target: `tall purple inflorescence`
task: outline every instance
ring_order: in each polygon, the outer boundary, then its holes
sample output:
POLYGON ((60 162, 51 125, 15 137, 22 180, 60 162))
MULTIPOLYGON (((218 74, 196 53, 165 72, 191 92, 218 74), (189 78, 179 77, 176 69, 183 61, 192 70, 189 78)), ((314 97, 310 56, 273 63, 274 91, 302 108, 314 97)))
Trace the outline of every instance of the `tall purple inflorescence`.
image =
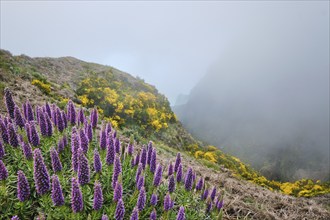
POLYGON ((67 108, 68 114, 68 118, 71 124, 71 125, 75 125, 76 123, 76 112, 75 107, 72 101, 70 100, 68 103, 67 108))
POLYGON ((53 126, 49 115, 47 114, 45 114, 45 117, 47 125, 47 136, 50 137, 52 136, 53 132, 53 126))
POLYGON ((150 163, 152 155, 153 149, 152 143, 153 142, 149 141, 147 151, 147 164, 150 165, 150 163))
POLYGON ((85 120, 84 112, 83 108, 80 108, 78 114, 78 123, 83 125, 85 120))
POLYGON ((114 163, 115 156, 115 152, 113 140, 110 136, 109 139, 109 143, 107 145, 106 160, 107 165, 110 165, 114 163))
POLYGON ((183 206, 181 206, 177 215, 177 216, 176 220, 185 220, 186 219, 185 216, 185 210, 183 206))
POLYGON ((135 179, 136 183, 138 183, 140 175, 141 175, 143 168, 142 169, 142 165, 140 162, 136 171, 136 174, 135 179))
POLYGON ((97 173, 101 172, 102 168, 102 164, 100 156, 98 151, 97 150, 96 148, 94 151, 94 171, 97 173))
POLYGON ((7 130, 7 126, 6 125, 0 117, 0 129, 2 138, 4 143, 9 143, 9 139, 7 130))
POLYGON ((24 155, 27 160, 28 160, 32 159, 33 155, 32 149, 30 144, 28 143, 22 142, 22 150, 24 155))
POLYGON ((100 133, 100 140, 99 145, 100 143, 100 149, 104 150, 105 148, 106 150, 107 142, 107 138, 106 131, 102 129, 100 133))
POLYGON ((162 177, 162 166, 159 164, 158 164, 155 175, 154 174, 153 185, 157 187, 160 185, 162 177))
POLYGON ((171 176, 174 172, 174 168, 172 162, 170 162, 168 169, 168 176, 171 176))
POLYGON ((80 145, 79 141, 79 137, 76 131, 77 130, 72 129, 71 140, 71 150, 72 156, 71 154, 72 160, 72 167, 75 172, 79 171, 78 170, 78 150, 80 146, 78 145, 80 145))
POLYGON ((0 181, 3 180, 4 180, 8 177, 8 173, 7 169, 1 159, 0 162, 0 181))
POLYGON ((53 146, 50 151, 51 162, 52 164, 52 168, 55 173, 61 171, 62 169, 62 165, 60 159, 56 150, 53 146))
POLYGON ((39 109, 38 107, 39 121, 40 131, 42 135, 43 136, 47 136, 47 124, 44 113, 43 112, 40 107, 39 109))
POLYGON ((26 177, 23 171, 19 170, 18 172, 17 183, 17 198, 22 202, 26 200, 30 197, 30 187, 26 177))
POLYGON ((213 206, 211 201, 208 201, 206 211, 206 213, 210 213, 212 210, 213 206))
POLYGON ((169 178, 168 192, 169 191, 171 193, 175 191, 175 180, 173 175, 172 174, 169 178))
POLYGON ((155 173, 156 168, 157 158, 156 158, 157 156, 156 149, 153 149, 151 158, 150 163, 150 171, 153 173, 155 173))
POLYGON ((122 184, 118 181, 117 181, 114 189, 113 200, 114 202, 118 202, 121 198, 122 200, 122 192, 123 194, 122 184))
POLYGON ((94 210, 98 210, 102 208, 103 202, 103 195, 101 185, 97 180, 94 185, 94 191, 93 208, 94 210))
POLYGON ((135 158, 135 166, 137 166, 140 162, 140 153, 138 152, 135 158))
POLYGON ((142 211, 144 209, 146 202, 146 194, 145 189, 146 188, 142 187, 139 193, 138 199, 137 202, 137 206, 139 211, 142 211))
POLYGON ((118 155, 115 156, 114 166, 112 178, 112 187, 114 188, 118 179, 119 174, 122 172, 122 168, 120 159, 118 155))
POLYGON ((90 124, 88 124, 86 130, 87 135, 89 142, 91 142, 93 137, 93 132, 92 125, 90 124))
POLYGON ((179 166, 181 163, 181 155, 179 151, 177 154, 177 155, 175 163, 174 170, 176 172, 178 172, 179 166))
POLYGON ((164 211, 168 211, 173 208, 174 204, 174 202, 172 201, 169 193, 168 192, 164 199, 164 211))
POLYGON ((60 206, 64 205, 64 198, 61 185, 57 175, 53 175, 52 178, 52 188, 51 195, 52 201, 54 206, 60 206))
POLYGON ((196 190, 199 191, 200 191, 203 187, 204 182, 202 177, 201 176, 196 186, 196 190))
POLYGON ((94 108, 91 113, 90 118, 91 124, 93 129, 95 129, 97 125, 98 121, 98 114, 97 109, 94 108))
POLYGON ((178 183, 182 181, 182 178, 183 172, 181 163, 180 162, 178 169, 177 170, 176 179, 178 183))
POLYGON ((115 149, 116 153, 120 154, 121 145, 119 139, 118 138, 114 138, 115 145, 115 149))
POLYGON ((210 197, 212 201, 213 202, 216 196, 216 187, 213 187, 213 189, 211 193, 210 197))
POLYGON ((34 123, 32 121, 30 124, 30 134, 31 144, 36 147, 37 146, 40 144, 40 139, 38 134, 34 123))
POLYGON ((83 150, 83 151, 86 155, 89 147, 89 142, 87 137, 83 129, 81 129, 79 133, 80 137, 80 146, 83 150))
POLYGON ((138 207, 135 207, 132 212, 131 217, 130 215, 130 220, 138 220, 139 218, 139 212, 137 208, 138 207))
POLYGON ((193 172, 191 167, 189 167, 185 176, 185 189, 189 191, 192 189, 193 183, 193 172))
POLYGON ((75 213, 79 212, 83 210, 83 199, 81 190, 78 183, 77 179, 73 177, 72 179, 71 196, 71 206, 74 213, 75 213))
POLYGON ((47 168, 46 167, 41 152, 39 148, 38 148, 34 150, 34 170, 33 175, 34 173, 34 178, 35 184, 37 191, 38 194, 42 195, 49 191, 50 187, 50 179, 47 168))
POLYGON ((5 155, 5 150, 2 143, 1 142, 0 140, 0 159, 2 159, 5 155))
POLYGON ((89 167, 88 160, 85 155, 81 147, 80 149, 79 147, 78 152, 78 180, 80 185, 84 185, 88 183, 89 183, 90 179, 90 172, 89 167))
POLYGON ((5 93, 4 96, 7 109, 8 112, 10 116, 10 118, 14 119, 14 115, 15 103, 12 97, 11 90, 10 92, 9 88, 5 88, 4 93, 5 93))
POLYGON ((115 214, 115 219, 118 220, 123 220, 124 218, 125 212, 125 208, 124 203, 122 199, 120 199, 117 203, 115 214))
POLYGON ((202 200, 206 200, 208 196, 209 192, 209 189, 205 189, 201 197, 202 200))
POLYGON ((56 108, 56 113, 57 127, 59 132, 63 132, 63 131, 65 127, 65 126, 61 112, 59 108, 56 108))
POLYGON ((65 128, 67 128, 68 124, 67 120, 67 116, 65 112, 63 111, 61 112, 62 116, 63 123, 65 128))
POLYGON ((28 121, 32 121, 34 120, 33 111, 31 104, 30 104, 28 100, 26 103, 26 116, 27 116, 26 120, 28 121))
POLYGON ((150 199, 150 203, 152 206, 156 206, 158 201, 158 198, 156 194, 152 194, 150 199))
POLYGON ((150 216, 150 220, 156 220, 157 218, 156 210, 155 209, 151 212, 150 216))
POLYGON ((143 186, 144 188, 144 176, 139 176, 138 180, 136 185, 138 190, 140 191, 143 186))
POLYGON ((133 155, 134 148, 133 144, 129 143, 128 146, 128 155, 131 156, 133 155))
POLYGON ((18 137, 15 129, 13 125, 14 124, 8 123, 7 127, 7 131, 9 138, 9 144, 14 147, 18 147, 19 145, 18 137))
POLYGON ((14 115, 14 120, 16 124, 17 125, 21 128, 23 128, 25 124, 25 122, 23 118, 20 110, 18 106, 15 106, 14 115))
POLYGON ((147 151, 145 147, 143 147, 142 150, 140 161, 142 164, 143 169, 145 169, 147 160, 147 151))
POLYGON ((64 151, 65 146, 64 143, 63 138, 58 141, 57 150, 59 154, 61 152, 64 151))

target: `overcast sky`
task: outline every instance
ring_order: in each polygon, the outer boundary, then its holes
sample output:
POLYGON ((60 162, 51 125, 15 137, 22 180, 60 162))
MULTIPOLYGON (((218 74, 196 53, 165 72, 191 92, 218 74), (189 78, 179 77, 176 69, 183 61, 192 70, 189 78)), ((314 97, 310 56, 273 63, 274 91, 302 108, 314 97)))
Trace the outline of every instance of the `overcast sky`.
MULTIPOLYGON (((309 43, 305 48, 289 53, 298 55, 305 54, 313 59, 329 59, 329 53, 324 52, 324 48, 329 49, 329 1, 294 1, 288 2, 262 1, 256 2, 248 1, 242 2, 238 1, 230 2, 221 1, 199 2, 176 2, 172 1, 142 2, 87 1, 81 2, 29 1, 1 1, 1 34, 0 47, 9 51, 16 55, 25 54, 33 57, 40 56, 58 57, 63 56, 71 56, 84 60, 113 66, 135 76, 139 76, 157 87, 161 93, 165 94, 173 104, 178 94, 188 94, 195 84, 200 80, 213 64, 230 54, 241 53, 237 45, 252 44, 259 50, 258 41, 263 40, 264 52, 269 53, 274 52, 266 49, 268 44, 285 55, 290 44, 306 34, 310 38, 305 40, 313 43, 313 52, 316 44, 323 51, 315 56, 308 53, 309 43)), ((249 53, 254 51, 245 51, 245 56, 249 53)))

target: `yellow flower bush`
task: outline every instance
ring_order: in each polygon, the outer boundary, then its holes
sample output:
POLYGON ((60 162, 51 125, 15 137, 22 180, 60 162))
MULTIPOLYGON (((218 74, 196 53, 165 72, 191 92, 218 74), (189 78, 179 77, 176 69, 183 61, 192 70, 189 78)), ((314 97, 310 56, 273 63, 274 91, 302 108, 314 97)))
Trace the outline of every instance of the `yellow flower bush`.
POLYGON ((33 85, 37 86, 40 90, 46 94, 50 94, 51 90, 51 85, 47 83, 45 83, 37 79, 35 79, 30 83, 33 85))

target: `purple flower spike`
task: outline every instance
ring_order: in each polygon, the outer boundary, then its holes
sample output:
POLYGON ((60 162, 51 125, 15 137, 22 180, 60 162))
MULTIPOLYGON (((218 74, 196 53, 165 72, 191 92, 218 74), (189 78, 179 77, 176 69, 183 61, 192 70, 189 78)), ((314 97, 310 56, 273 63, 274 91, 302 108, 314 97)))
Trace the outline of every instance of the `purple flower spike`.
POLYGON ((196 190, 199 191, 203 188, 204 182, 202 177, 201 177, 198 182, 196 186, 196 190))
POLYGON ((79 171, 78 170, 78 151, 80 143, 79 142, 79 137, 76 132, 75 133, 73 128, 71 138, 71 144, 72 160, 72 167, 75 172, 79 171))
POLYGON ((137 189, 140 191, 143 186, 144 188, 144 176, 139 176, 139 178, 136 185, 137 185, 137 189))
POLYGON ((179 151, 177 154, 177 155, 175 163, 174 170, 177 174, 179 167, 179 166, 181 163, 181 155, 179 151))
POLYGON ((216 187, 213 187, 213 189, 211 193, 210 197, 212 201, 213 202, 215 198, 216 194, 216 187))
POLYGON ((191 167, 189 167, 185 177, 185 189, 189 191, 192 189, 193 183, 193 172, 191 167))
POLYGON ((206 213, 210 213, 212 210, 213 206, 211 201, 210 200, 207 204, 206 213))
POLYGON ((12 217, 11 220, 20 220, 18 216, 16 215, 12 217))
POLYGON ((122 172, 122 168, 119 156, 117 154, 115 157, 114 166, 112 178, 112 187, 115 188, 116 184, 116 183, 118 179, 119 174, 122 172))
POLYGON ((55 173, 61 171, 62 169, 62 165, 60 159, 56 150, 53 146, 50 151, 50 155, 52 164, 52 168, 55 173))
POLYGON ((73 212, 75 213, 79 212, 83 210, 83 199, 81 190, 78 183, 77 179, 73 177, 72 179, 71 196, 71 204, 73 212))
POLYGON ((33 111, 31 104, 30 104, 28 100, 26 103, 26 112, 27 118, 25 118, 29 121, 33 121, 34 120, 33 111))
POLYGON ((93 131, 92 126, 93 125, 89 124, 88 123, 86 131, 89 142, 91 142, 93 137, 93 131))
POLYGON ((53 175, 52 178, 52 188, 51 195, 52 201, 54 206, 60 206, 64 205, 64 198, 61 185, 57 175, 53 175))
POLYGON ((14 147, 18 147, 19 145, 18 137, 16 131, 14 127, 11 123, 8 123, 7 127, 7 131, 9 138, 9 144, 14 147))
POLYGON ((156 150, 155 148, 152 153, 151 159, 150 162, 150 171, 153 173, 155 173, 156 168, 157 158, 156 159, 157 155, 156 150))
POLYGON ((117 204, 115 214, 115 219, 118 220, 122 220, 124 219, 125 209, 124 203, 122 199, 120 199, 117 204))
POLYGON ((14 115, 15 103, 12 97, 11 90, 10 92, 9 88, 5 88, 4 93, 5 101, 8 113, 9 113, 11 119, 14 119, 14 115))
POLYGON ((131 156, 132 156, 134 149, 134 148, 133 144, 128 144, 128 155, 131 156))
POLYGON ((201 197, 202 200, 206 200, 208 196, 209 192, 209 189, 205 189, 201 197))
POLYGON ((153 142, 149 141, 147 151, 147 164, 150 165, 150 163, 152 155, 153 149, 152 143, 153 142))
POLYGON ((116 138, 117 137, 117 133, 115 129, 113 133, 113 138, 116 138))
POLYGON ((147 160, 147 151, 145 147, 143 147, 141 155, 140 161, 142 164, 143 169, 145 169, 147 160))
POLYGON ((83 129, 81 129, 79 133, 80 137, 80 147, 84 150, 82 151, 86 154, 88 150, 89 146, 89 142, 87 137, 83 129))
POLYGON ((58 145, 57 149, 59 153, 63 151, 64 151, 65 146, 64 143, 63 139, 60 139, 58 143, 58 145))
POLYGON ((0 140, 0 159, 2 159, 5 155, 5 150, 2 143, 1 142, 0 140))
POLYGON ((114 138, 115 140, 115 149, 116 153, 120 154, 121 145, 119 139, 118 138, 114 138))
POLYGON ((176 220, 185 220, 186 219, 185 216, 185 210, 183 206, 181 206, 177 215, 177 216, 176 220))
POLYGON ((34 150, 34 178, 35 184, 37 191, 38 194, 42 195, 49 191, 50 187, 50 179, 47 168, 46 167, 41 152, 39 148, 38 148, 34 150))
POLYGON ((102 168, 102 164, 100 156, 98 151, 97 150, 96 148, 94 151, 94 169, 96 173, 97 173, 101 172, 102 168))
POLYGON ((154 174, 154 178, 153 182, 154 186, 158 187, 160 184, 162 177, 162 166, 159 164, 158 164, 155 175, 154 174))
POLYGON ((98 210, 102 208, 103 202, 103 195, 101 185, 99 182, 95 182, 94 187, 94 191, 93 208, 94 210, 98 210))
POLYGON ((94 108, 91 113, 91 124, 94 130, 95 127, 96 128, 98 121, 98 113, 96 108, 94 108))
POLYGON ((83 108, 80 108, 78 114, 78 123, 80 124, 84 124, 85 119, 84 112, 83 108))
POLYGON ((109 220, 108 216, 105 214, 103 214, 101 220, 109 220))
POLYGON ((112 128, 112 127, 110 123, 107 123, 106 126, 105 131, 106 129, 106 134, 109 134, 111 132, 112 128))
POLYGON ((48 114, 45 114, 45 116, 47 127, 47 136, 50 137, 52 136, 53 132, 53 126, 50 118, 48 114))
POLYGON ((115 156, 115 152, 114 145, 113 141, 111 137, 109 137, 109 143, 107 144, 107 148, 106 161, 107 165, 110 165, 114 163, 115 156))
POLYGON ((133 210, 133 211, 131 215, 130 220, 138 220, 139 218, 139 212, 136 206, 133 210))
POLYGON ((168 192, 169 191, 171 193, 175 191, 175 180, 173 175, 172 174, 169 178, 168 192))
POLYGON ((61 112, 62 116, 63 123, 65 128, 67 128, 68 124, 67 120, 67 116, 65 112, 63 111, 61 112))
POLYGON ((139 211, 142 211, 144 209, 146 202, 146 193, 144 187, 142 187, 139 193, 138 199, 137 202, 137 207, 139 211))
POLYGON ((142 169, 142 165, 143 164, 139 163, 136 173, 136 178, 135 179, 136 183, 138 183, 140 175, 141 175, 143 168, 142 169))
POLYGON ((220 211, 223 206, 224 202, 223 199, 217 203, 217 209, 220 211))
POLYGON ((46 102, 45 107, 44 105, 45 108, 45 112, 50 116, 48 117, 52 117, 51 110, 50 106, 48 102, 46 102))
POLYGON ((3 164, 2 160, 0 160, 0 181, 3 180, 7 179, 8 175, 8 174, 7 167, 6 169, 4 162, 3 164))
POLYGON ((56 115, 57 127, 59 132, 63 132, 64 128, 65 128, 65 124, 63 119, 62 114, 59 108, 56 108, 56 115))
POLYGON ((122 194, 123 192, 122 185, 121 183, 117 181, 116 185, 115 186, 113 198, 114 203, 115 202, 118 202, 121 198, 122 200, 122 194))
POLYGON ((28 143, 22 142, 22 150, 24 155, 27 160, 28 160, 32 159, 33 155, 32 149, 30 144, 28 143))
POLYGON ((106 147, 107 145, 107 139, 105 138, 107 138, 105 130, 102 129, 100 133, 100 147, 103 151, 106 147))
POLYGON ((151 212, 150 216, 150 220, 156 220, 157 219, 157 215, 155 209, 151 212))
POLYGON ((137 154, 135 158, 135 165, 138 165, 140 162, 140 153, 137 153, 137 154))
POLYGON ((168 176, 171 176, 174 172, 173 164, 171 162, 168 168, 168 176))
POLYGON ((2 138, 4 143, 9 143, 9 138, 7 130, 7 126, 6 125, 2 120, 1 118, 0 121, 0 129, 2 138))
POLYGON ((179 167, 178 167, 176 179, 178 183, 182 181, 182 174, 183 176, 182 166, 183 165, 179 164, 179 167))
POLYGON ((18 171, 17 184, 17 198, 22 202, 28 199, 30 195, 30 187, 26 177, 22 170, 18 171))
POLYGON ((167 193, 167 194, 164 199, 164 211, 168 211, 173 208, 174 204, 174 203, 171 199, 170 194, 167 193))
POLYGON ((156 206, 158 201, 158 198, 156 194, 152 194, 151 196, 150 203, 152 206, 156 206))
POLYGON ((78 152, 78 178, 79 184, 83 186, 84 185, 88 183, 89 183, 90 179, 90 172, 89 167, 88 160, 85 155, 81 147, 80 149, 79 147, 78 152))
POLYGON ((71 125, 75 125, 76 123, 76 112, 75 107, 72 101, 70 100, 68 103, 68 114, 69 120, 71 124, 71 125))
POLYGON ((38 109, 39 119, 40 131, 42 135, 43 136, 47 136, 47 124, 44 113, 42 111, 39 107, 38 109))
POLYGON ((31 143, 32 142, 31 137, 31 130, 30 132, 31 128, 29 123, 26 123, 25 126, 26 135, 29 143, 31 143))
POLYGON ((17 125, 21 128, 23 128, 25 124, 25 122, 23 118, 20 110, 18 106, 15 106, 14 115, 14 120, 16 124, 17 125))
POLYGON ((31 144, 36 147, 37 146, 40 144, 40 139, 34 124, 33 121, 30 125, 30 134, 31 144))

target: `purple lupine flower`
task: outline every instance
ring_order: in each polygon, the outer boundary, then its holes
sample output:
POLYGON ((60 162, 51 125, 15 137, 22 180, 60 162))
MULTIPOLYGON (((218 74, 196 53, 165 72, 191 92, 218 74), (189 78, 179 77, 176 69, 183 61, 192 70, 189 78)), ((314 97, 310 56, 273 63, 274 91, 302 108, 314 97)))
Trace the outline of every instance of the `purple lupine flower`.
POLYGON ((50 118, 48 114, 45 113, 44 116, 45 114, 45 118, 47 126, 47 136, 50 137, 52 136, 53 132, 53 126, 50 118))
POLYGON ((118 138, 114 138, 115 145, 115 149, 116 153, 120 154, 121 145, 119 139, 118 138))
POLYGON ((171 176, 174 172, 173 164, 171 163, 170 162, 168 169, 168 176, 171 176))
POLYGON ((34 178, 35 184, 37 191, 38 194, 42 195, 49 191, 50 187, 50 178, 43 158, 41 152, 39 148, 38 148, 34 150, 34 170, 33 175, 34 173, 34 178))
POLYGON ((174 170, 177 174, 179 167, 179 166, 181 163, 181 156, 180 152, 178 152, 176 158, 174 169, 174 170))
POLYGON ((206 213, 210 213, 212 211, 213 207, 212 203, 210 200, 207 204, 206 213))
POLYGON ((28 143, 22 142, 22 150, 24 155, 27 160, 28 160, 32 159, 33 155, 32 149, 30 144, 28 143))
POLYGON ((50 151, 51 162, 52 164, 52 168, 55 173, 61 171, 62 169, 62 165, 58 154, 55 148, 53 146, 50 151))
POLYGON ((185 189, 189 191, 192 189, 193 183, 193 172, 191 167, 189 167, 185 176, 185 189))
POLYGON ((213 187, 213 189, 210 196, 212 203, 214 201, 216 194, 216 187, 213 187))
POLYGON ((122 220, 124 219, 125 209, 124 203, 122 199, 120 199, 117 203, 115 214, 115 219, 118 220, 122 220))
POLYGON ((138 220, 139 218, 139 213, 137 208, 136 206, 133 210, 133 211, 130 217, 130 220, 138 220))
POLYGON ((108 216, 105 214, 103 214, 101 220, 109 220, 108 216))
POLYGON ((9 138, 9 144, 14 147, 18 147, 19 145, 19 143, 16 131, 13 125, 14 124, 8 123, 7 127, 7 131, 9 138))
POLYGON ((139 211, 142 211, 144 209, 146 202, 146 194, 145 189, 146 188, 142 187, 139 193, 138 199, 137 202, 137 207, 139 211))
POLYGON ((201 176, 196 186, 196 190, 199 191, 203 188, 204 182, 202 177, 201 176))
POLYGON ((50 116, 48 117, 52 117, 51 110, 51 109, 48 102, 46 102, 45 107, 45 112, 50 116))
POLYGON ((202 200, 206 200, 208 196, 209 192, 209 189, 205 189, 201 197, 202 200))
POLYGON ((128 147, 128 155, 131 156, 133 155, 134 148, 133 144, 130 144, 129 142, 128 147))
POLYGON ((111 132, 112 128, 112 127, 110 123, 107 123, 106 126, 105 131, 106 129, 106 134, 109 134, 111 132))
POLYGON ((56 108, 56 115, 57 127, 59 132, 63 132, 63 131, 65 127, 64 121, 60 110, 59 108, 56 108))
POLYGON ((115 129, 113 132, 113 138, 116 138, 117 137, 117 133, 115 129))
POLYGON ((59 153, 65 150, 63 149, 65 148, 63 139, 60 139, 58 143, 57 150, 59 153))
POLYGON ((34 124, 32 121, 30 124, 30 134, 31 144, 36 147, 37 146, 40 144, 40 139, 34 124))
POLYGON ((223 206, 224 202, 223 199, 217 203, 216 207, 218 210, 219 212, 223 206))
POLYGON ((97 150, 96 148, 94 151, 94 169, 96 173, 101 172, 102 168, 102 164, 100 156, 98 151, 97 150))
POLYGON ((143 167, 142 169, 142 165, 143 164, 139 163, 136 173, 136 177, 135 180, 137 184, 139 179, 141 172, 142 174, 143 167))
POLYGON ((30 187, 26 177, 23 171, 19 170, 18 172, 17 183, 17 198, 22 202, 28 199, 30 195, 30 187))
POLYGON ((14 120, 16 124, 17 125, 21 128, 23 128, 25 124, 25 122, 23 118, 20 110, 18 106, 15 106, 14 113, 14 120))
POLYGON ((96 108, 94 108, 91 113, 91 119, 90 117, 92 127, 95 128, 96 128, 98 121, 98 113, 96 108))
POLYGON ((83 108, 80 108, 78 114, 78 123, 80 124, 84 124, 85 119, 84 112, 83 108))
POLYGON ((27 117, 26 120, 28 121, 32 121, 34 120, 33 111, 31 104, 30 104, 28 100, 26 103, 26 113, 27 117))
POLYGON ((0 181, 3 180, 4 180, 8 177, 8 173, 7 169, 1 159, 0 162, 0 181))
POLYGON ((181 163, 180 162, 178 169, 177 170, 176 179, 178 183, 182 181, 182 178, 183 172, 181 163))
POLYGON ((79 137, 77 133, 73 131, 75 131, 73 128, 71 138, 71 144, 72 160, 72 167, 75 172, 79 171, 78 170, 78 157, 79 141, 79 137))
POLYGON ((14 119, 14 115, 15 103, 12 97, 11 91, 10 91, 8 87, 6 87, 4 91, 5 94, 4 95, 6 105, 8 113, 9 113, 10 117, 10 118, 14 119))
POLYGON ((16 215, 12 217, 11 220, 20 220, 18 216, 16 215))
POLYGON ((44 113, 42 111, 39 107, 38 109, 39 113, 39 121, 40 131, 42 135, 43 136, 47 136, 47 132, 48 128, 47 129, 47 124, 44 113))
POLYGON ((107 138, 105 130, 102 129, 100 133, 100 143, 99 141, 100 145, 100 147, 103 151, 106 147, 107 145, 107 138))
POLYGON ((151 212, 150 216, 150 220, 156 220, 157 219, 157 215, 155 209, 151 212))
POLYGON ((164 211, 168 211, 173 208, 174 204, 174 202, 172 201, 169 193, 168 192, 164 199, 164 211))
POLYGON ((0 140, 0 159, 2 159, 5 155, 5 150, 2 143, 1 142, 0 140))
POLYGON ((185 210, 183 206, 181 206, 177 215, 177 216, 176 220, 185 220, 186 219, 185 216, 185 210))
POLYGON ((107 145, 106 160, 107 165, 110 165, 114 163, 115 155, 115 151, 113 141, 111 137, 109 137, 109 143, 107 145))
POLYGON ((103 202, 103 195, 101 185, 97 180, 94 185, 94 191, 93 208, 94 210, 98 210, 102 208, 103 202))
POLYGON ((153 149, 151 158, 150 163, 150 171, 153 173, 155 173, 157 160, 156 158, 157 156, 156 149, 153 149))
POLYGON ((31 130, 30 132, 31 128, 29 123, 26 123, 25 126, 26 135, 29 143, 33 142, 31 140, 31 130))
POLYGON ((76 112, 75 107, 72 101, 73 100, 69 100, 68 105, 68 114, 69 120, 71 124, 71 125, 75 125, 76 123, 76 112))
POLYGON ((120 159, 118 155, 115 156, 114 166, 112 178, 112 187, 114 188, 118 179, 119 174, 122 172, 122 168, 120 159))
POLYGON ((145 169, 147 160, 147 151, 145 147, 143 147, 142 150, 140 161, 142 164, 143 169, 145 169))
POLYGON ((67 120, 67 116, 65 112, 63 111, 61 112, 62 116, 63 123, 65 128, 67 128, 68 124, 67 120))
POLYGON ((93 137, 93 133, 92 126, 91 124, 88 124, 87 129, 86 131, 89 142, 91 142, 93 137))
POLYGON ((88 160, 85 155, 81 147, 80 149, 79 147, 78 152, 78 180, 80 185, 83 185, 89 183, 90 179, 90 172, 89 167, 88 160))
POLYGON ((2 119, 0 119, 0 129, 2 137, 4 143, 9 143, 9 138, 7 130, 7 126, 6 125, 2 119))
POLYGON ((64 205, 64 198, 61 185, 57 175, 53 175, 52 178, 52 188, 51 195, 52 201, 54 206, 60 206, 64 205))
POLYGON ((153 142, 149 141, 147 151, 147 164, 150 165, 150 163, 152 155, 153 149, 152 143, 153 142))
POLYGON ((171 193, 175 191, 175 180, 173 175, 172 174, 169 178, 168 192, 169 191, 171 193))
POLYGON ((122 194, 123 192, 122 185, 118 180, 115 185, 113 197, 113 201, 116 202, 118 202, 121 198, 122 200, 122 194))
POLYGON ((144 176, 139 176, 139 178, 136 185, 137 189, 140 191, 143 186, 144 188, 144 176))
POLYGON ((158 187, 160 184, 162 177, 162 166, 159 164, 158 164, 155 175, 154 176, 153 182, 154 186, 158 187))
POLYGON ((137 154, 135 158, 135 165, 138 165, 140 162, 140 153, 137 153, 137 154))
POLYGON ((158 198, 156 194, 152 194, 150 199, 150 203, 152 206, 156 206, 158 201, 158 198))
POLYGON ((89 146, 89 142, 87 137, 83 129, 81 129, 79 133, 80 135, 80 147, 82 148, 84 153, 86 154, 88 150, 89 146))
POLYGON ((78 183, 77 179, 73 177, 72 179, 71 196, 71 204, 73 212, 75 213, 79 212, 83 210, 83 199, 81 190, 78 183))

